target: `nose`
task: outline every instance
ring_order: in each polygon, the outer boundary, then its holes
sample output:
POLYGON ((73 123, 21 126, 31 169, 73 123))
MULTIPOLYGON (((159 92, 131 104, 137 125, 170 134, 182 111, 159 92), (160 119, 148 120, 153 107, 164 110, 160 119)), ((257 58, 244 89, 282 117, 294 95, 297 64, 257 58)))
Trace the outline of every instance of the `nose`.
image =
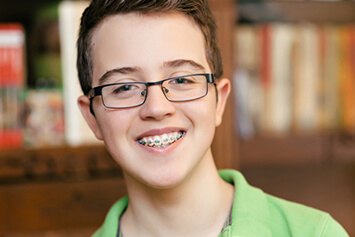
POLYGON ((175 113, 175 106, 172 102, 168 101, 162 90, 165 89, 158 85, 154 85, 156 86, 149 86, 147 89, 146 94, 147 92, 147 97, 145 102, 140 108, 140 115, 142 119, 147 120, 158 120, 158 121, 171 116, 175 113))

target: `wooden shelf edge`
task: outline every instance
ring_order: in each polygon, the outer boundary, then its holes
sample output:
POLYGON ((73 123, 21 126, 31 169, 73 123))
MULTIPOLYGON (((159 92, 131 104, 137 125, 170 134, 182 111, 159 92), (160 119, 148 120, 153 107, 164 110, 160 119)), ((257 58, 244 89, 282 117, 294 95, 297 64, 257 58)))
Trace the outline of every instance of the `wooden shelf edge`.
POLYGON ((319 134, 297 135, 282 137, 258 137, 248 140, 239 140, 241 166, 270 166, 279 165, 283 166, 311 164, 320 164, 330 162, 351 163, 355 163, 355 140, 353 135, 346 136, 338 133, 330 133, 326 134, 319 134))

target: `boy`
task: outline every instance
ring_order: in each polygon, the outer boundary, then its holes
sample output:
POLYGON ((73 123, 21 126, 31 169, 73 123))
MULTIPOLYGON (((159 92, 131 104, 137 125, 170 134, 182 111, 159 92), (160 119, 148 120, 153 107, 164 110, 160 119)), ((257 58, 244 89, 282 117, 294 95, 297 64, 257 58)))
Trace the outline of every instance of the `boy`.
POLYGON ((347 236, 343 228, 327 214, 273 197, 248 185, 240 173, 231 170, 217 171, 210 148, 216 127, 220 124, 231 85, 228 79, 223 78, 220 54, 216 44, 215 25, 206 0, 94 0, 83 14, 78 42, 78 64, 79 78, 84 94, 77 101, 84 117, 97 138, 103 140, 109 152, 122 169, 127 187, 128 196, 118 201, 110 210, 103 225, 93 236, 156 237, 193 236, 197 237, 236 236, 330 236, 347 236))

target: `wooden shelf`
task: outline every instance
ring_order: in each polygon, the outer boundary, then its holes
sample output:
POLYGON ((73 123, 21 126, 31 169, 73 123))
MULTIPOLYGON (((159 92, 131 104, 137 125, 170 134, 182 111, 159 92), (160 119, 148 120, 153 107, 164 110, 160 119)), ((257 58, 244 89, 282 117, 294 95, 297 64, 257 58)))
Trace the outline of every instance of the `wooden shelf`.
POLYGON ((284 165, 311 164, 320 163, 324 155, 322 148, 329 144, 330 140, 329 136, 314 135, 309 136, 295 136, 276 138, 278 137, 258 137, 253 139, 240 141, 240 146, 241 166, 261 166, 284 165))
POLYGON ((4 184, 29 182, 45 180, 47 181, 51 180, 86 179, 105 175, 122 176, 121 172, 117 164, 109 155, 104 146, 100 145, 96 145, 94 146, 68 147, 56 147, 36 149, 28 149, 2 150, 0 154, 0 185, 4 184))
POLYGON ((242 140, 238 141, 240 149, 240 158, 241 166, 282 166, 322 164, 323 163, 335 162, 340 163, 355 163, 355 136, 351 134, 335 134, 322 134, 300 135, 293 135, 286 137, 259 137, 248 140, 242 140))
POLYGON ((45 236, 45 233, 51 233, 57 236, 81 236, 85 233, 92 232, 102 223, 109 208, 118 198, 126 194, 122 172, 101 144, 93 146, 69 147, 52 147, 37 149, 1 150, 0 157, 0 236, 32 236, 45 236))
POLYGON ((338 163, 350 164, 355 162, 355 144, 354 137, 345 137, 339 136, 341 137, 336 137, 334 140, 332 154, 334 158, 334 160, 338 163))
MULTIPOLYGON (((124 182, 121 178, 105 178, 103 179, 67 181, 36 183, 30 183, 4 186, 0 186, 0 236, 31 236, 30 233, 39 233, 33 236, 48 236, 43 234, 51 231, 58 236, 68 236, 66 233, 76 229, 95 229, 103 222, 109 208, 118 198, 126 194, 124 182)), ((90 235, 80 235, 84 237, 90 235)))

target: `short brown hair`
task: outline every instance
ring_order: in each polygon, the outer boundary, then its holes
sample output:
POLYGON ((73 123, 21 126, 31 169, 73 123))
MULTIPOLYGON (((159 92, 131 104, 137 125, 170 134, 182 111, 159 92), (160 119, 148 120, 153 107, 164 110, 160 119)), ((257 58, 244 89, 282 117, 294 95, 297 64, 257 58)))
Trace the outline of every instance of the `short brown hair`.
POLYGON ((216 77, 219 78, 223 73, 221 55, 216 41, 216 25, 208 4, 208 0, 93 0, 83 13, 80 26, 79 37, 77 43, 78 56, 77 57, 77 66, 80 83, 84 94, 87 94, 91 88, 92 80, 92 76, 91 43, 92 33, 95 27, 107 17, 117 14, 132 13, 136 12, 141 14, 154 13, 169 12, 173 11, 182 13, 192 19, 199 27, 204 35, 205 41, 206 55, 208 63, 216 77))

